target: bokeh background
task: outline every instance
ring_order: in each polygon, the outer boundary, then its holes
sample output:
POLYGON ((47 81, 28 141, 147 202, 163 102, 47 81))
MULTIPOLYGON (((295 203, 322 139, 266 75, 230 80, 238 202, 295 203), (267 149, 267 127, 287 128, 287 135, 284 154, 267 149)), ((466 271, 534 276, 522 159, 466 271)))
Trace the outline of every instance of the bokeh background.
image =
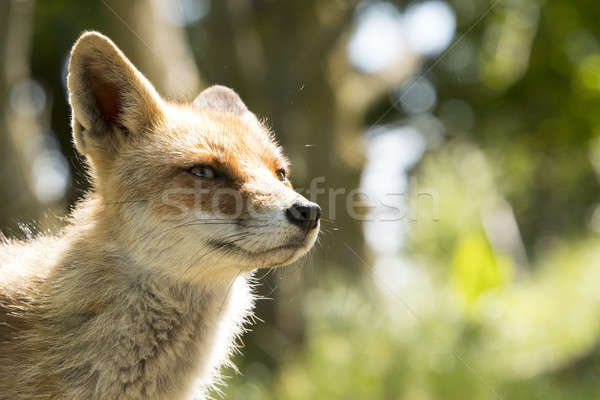
POLYGON ((306 262, 271 273, 259 272, 258 321, 243 338, 242 356, 236 356, 239 373, 227 369, 224 399, 545 399, 598 399, 600 395, 600 3, 590 0, 455 0, 395 1, 311 0, 133 0, 129 1, 1 0, 0 9, 0 226, 6 235, 21 237, 60 225, 70 206, 89 189, 71 142, 65 87, 66 63, 71 45, 83 30, 96 29, 110 36, 166 98, 188 101, 209 84, 220 83, 235 88, 253 111, 267 118, 292 160, 294 185, 304 189, 318 176, 327 192, 316 198, 325 211, 321 241, 306 262), (360 189, 359 207, 347 208, 350 191, 360 189))

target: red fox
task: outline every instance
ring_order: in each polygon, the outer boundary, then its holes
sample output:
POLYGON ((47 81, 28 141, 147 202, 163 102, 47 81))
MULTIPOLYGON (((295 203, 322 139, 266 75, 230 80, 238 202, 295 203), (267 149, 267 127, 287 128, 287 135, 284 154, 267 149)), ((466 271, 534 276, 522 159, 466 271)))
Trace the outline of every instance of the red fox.
POLYGON ((68 85, 74 145, 85 158, 92 189, 74 208, 62 232, 25 241, 4 240, 0 246, 0 399, 176 399, 201 398, 218 376, 219 367, 227 362, 230 350, 254 304, 247 280, 255 268, 288 265, 309 251, 317 238, 320 226, 320 208, 294 191, 288 179, 288 162, 267 128, 248 109, 233 89, 215 85, 202 92, 192 104, 177 104, 164 100, 110 39, 93 31, 80 36, 71 52, 68 71, 68 85))

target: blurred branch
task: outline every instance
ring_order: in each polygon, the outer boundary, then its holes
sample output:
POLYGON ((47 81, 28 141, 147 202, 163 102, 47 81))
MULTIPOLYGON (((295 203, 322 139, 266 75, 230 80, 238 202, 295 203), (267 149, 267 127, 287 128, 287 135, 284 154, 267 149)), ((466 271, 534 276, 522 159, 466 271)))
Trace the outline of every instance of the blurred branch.
MULTIPOLYGON (((304 51, 300 48, 299 55, 296 61, 297 65, 301 65, 305 68, 317 67, 320 64, 308 64, 301 62, 304 60, 319 60, 330 55, 334 51, 340 40, 348 35, 349 28, 351 28, 356 6, 359 2, 357 1, 349 1, 341 12, 337 13, 332 13, 333 17, 320 17, 324 20, 317 32, 314 39, 308 42, 313 44, 304 51)), ((325 14, 325 9, 320 13, 325 14)))
POLYGON ((366 74, 358 71, 352 67, 346 54, 346 47, 348 33, 347 31, 332 52, 328 60, 328 76, 331 86, 335 88, 337 128, 335 132, 337 141, 335 148, 340 152, 339 156, 349 166, 356 169, 362 168, 363 162, 362 158, 356 156, 364 151, 361 134, 368 128, 364 126, 364 115, 377 100, 392 90, 399 87, 401 83, 418 71, 422 60, 413 52, 407 52, 401 61, 389 69, 376 74, 366 74))
POLYGON ((103 0, 110 18, 116 20, 115 27, 115 32, 111 33, 124 49, 126 53, 157 88, 162 95, 176 100, 193 99, 204 85, 192 54, 184 27, 184 21, 168 21, 164 14, 165 9, 178 10, 181 5, 177 0, 139 0, 129 1, 103 0))

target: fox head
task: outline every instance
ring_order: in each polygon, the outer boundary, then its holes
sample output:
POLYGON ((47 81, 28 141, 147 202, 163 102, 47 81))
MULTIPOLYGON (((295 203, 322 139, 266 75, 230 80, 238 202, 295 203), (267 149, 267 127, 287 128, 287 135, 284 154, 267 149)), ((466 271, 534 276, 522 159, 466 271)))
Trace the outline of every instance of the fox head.
POLYGON ((222 86, 213 86, 205 90, 190 104, 177 104, 164 100, 110 39, 98 33, 88 31, 79 38, 71 52, 68 76, 69 101, 72 108, 72 127, 75 146, 86 158, 96 198, 102 210, 108 236, 126 248, 134 263, 179 279, 190 280, 206 277, 227 277, 257 268, 283 265, 293 262, 307 252, 315 242, 319 229, 320 208, 294 191, 288 179, 288 162, 266 126, 250 111, 234 91, 222 86))

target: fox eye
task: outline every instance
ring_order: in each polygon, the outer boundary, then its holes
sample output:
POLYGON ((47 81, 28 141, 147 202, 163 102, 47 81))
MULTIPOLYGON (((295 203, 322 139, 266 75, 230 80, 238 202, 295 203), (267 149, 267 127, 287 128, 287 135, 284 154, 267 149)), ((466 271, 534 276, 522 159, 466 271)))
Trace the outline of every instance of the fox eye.
POLYGON ((213 179, 219 176, 212 167, 200 165, 201 166, 195 166, 189 169, 188 172, 195 176, 202 178, 209 179, 213 179))
POLYGON ((285 181, 287 179, 287 175, 285 170, 283 169, 278 169, 276 172, 276 173, 278 177, 281 181, 285 181))

